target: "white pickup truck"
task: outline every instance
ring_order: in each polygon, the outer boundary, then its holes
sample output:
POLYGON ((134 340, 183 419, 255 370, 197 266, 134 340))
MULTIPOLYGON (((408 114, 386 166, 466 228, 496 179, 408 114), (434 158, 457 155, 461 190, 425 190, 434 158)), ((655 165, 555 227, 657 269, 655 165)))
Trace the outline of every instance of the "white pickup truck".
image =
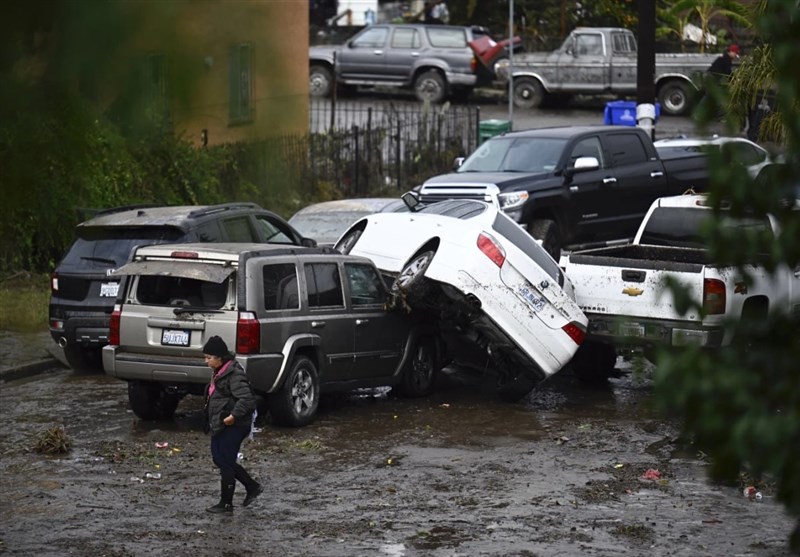
MULTIPOLYGON (((711 260, 700 233, 711 214, 704 195, 683 195, 660 198, 652 204, 631 244, 580 251, 562 257, 561 265, 574 285, 577 302, 589 319, 587 338, 571 363, 576 375, 585 379, 606 379, 613 370, 620 349, 641 348, 647 358, 653 348, 686 345, 715 348, 731 343, 732 331, 725 325, 732 319, 764 315, 778 308, 800 314, 800 268, 778 267, 772 275, 758 265, 747 268, 752 280, 749 284, 735 266, 716 266, 711 260), (671 282, 684 286, 694 304, 685 314, 678 310, 680 305, 666 285, 671 282)), ((724 225, 750 227, 762 233, 777 236, 780 232, 776 221, 770 217, 764 220, 748 219, 732 219, 724 225)))

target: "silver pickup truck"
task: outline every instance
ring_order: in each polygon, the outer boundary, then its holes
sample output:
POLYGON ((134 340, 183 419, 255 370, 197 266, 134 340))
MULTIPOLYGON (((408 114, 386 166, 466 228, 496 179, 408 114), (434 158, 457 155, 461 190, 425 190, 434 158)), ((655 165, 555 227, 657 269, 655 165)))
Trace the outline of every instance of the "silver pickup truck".
MULTIPOLYGON (((596 28, 583 27, 573 30, 557 50, 550 52, 530 52, 513 56, 513 97, 515 106, 523 108, 537 108, 547 96, 567 96, 577 94, 607 94, 630 95, 635 94, 637 89, 637 43, 633 32, 622 28, 596 28)), ((671 54, 656 54, 655 71, 655 81, 658 101, 664 114, 681 115, 689 111, 693 94, 697 91, 696 78, 706 72, 718 54, 675 53, 671 54)))

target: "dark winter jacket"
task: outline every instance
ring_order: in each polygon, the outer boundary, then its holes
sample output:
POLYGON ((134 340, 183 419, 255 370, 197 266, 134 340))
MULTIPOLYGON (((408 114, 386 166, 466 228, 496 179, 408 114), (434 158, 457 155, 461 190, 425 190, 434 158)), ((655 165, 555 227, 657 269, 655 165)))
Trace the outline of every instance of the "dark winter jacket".
POLYGON ((237 361, 233 360, 231 364, 222 374, 217 377, 213 394, 209 398, 208 393, 210 385, 206 387, 206 415, 211 434, 214 435, 220 433, 226 427, 222 420, 229 415, 233 415, 235 419, 234 427, 249 428, 251 424, 252 416, 257 405, 245 371, 237 361))
POLYGON ((727 53, 723 53, 713 62, 709 69, 709 73, 718 78, 724 76, 726 77, 731 75, 732 71, 732 60, 727 53))

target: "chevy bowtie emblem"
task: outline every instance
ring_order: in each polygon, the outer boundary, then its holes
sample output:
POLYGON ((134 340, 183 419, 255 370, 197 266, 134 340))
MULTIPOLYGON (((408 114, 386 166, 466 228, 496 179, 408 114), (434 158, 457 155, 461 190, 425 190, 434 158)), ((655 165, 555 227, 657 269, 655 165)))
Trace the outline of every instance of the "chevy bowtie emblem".
POLYGON ((643 290, 638 288, 632 287, 627 287, 622 290, 622 293, 631 296, 638 296, 642 294, 643 294, 643 290))

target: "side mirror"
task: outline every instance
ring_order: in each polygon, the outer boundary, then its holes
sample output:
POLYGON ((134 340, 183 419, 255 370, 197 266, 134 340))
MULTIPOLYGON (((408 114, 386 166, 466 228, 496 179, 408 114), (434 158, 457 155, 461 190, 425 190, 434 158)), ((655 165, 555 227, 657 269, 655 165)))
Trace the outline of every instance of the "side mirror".
POLYGON ((466 157, 460 157, 460 156, 455 158, 453 163, 452 170, 456 170, 461 167, 466 159, 464 158, 466 157))
POLYGON ((574 174, 600 169, 599 160, 595 157, 578 157, 575 161, 573 166, 565 169, 564 174, 569 177, 573 176, 574 174))
POLYGON ((315 239, 303 237, 301 241, 301 245, 305 247, 317 247, 317 243, 315 239))
POLYGON ((401 198, 411 212, 417 212, 418 208, 421 203, 420 198, 418 193, 414 191, 408 191, 401 196, 401 198))

